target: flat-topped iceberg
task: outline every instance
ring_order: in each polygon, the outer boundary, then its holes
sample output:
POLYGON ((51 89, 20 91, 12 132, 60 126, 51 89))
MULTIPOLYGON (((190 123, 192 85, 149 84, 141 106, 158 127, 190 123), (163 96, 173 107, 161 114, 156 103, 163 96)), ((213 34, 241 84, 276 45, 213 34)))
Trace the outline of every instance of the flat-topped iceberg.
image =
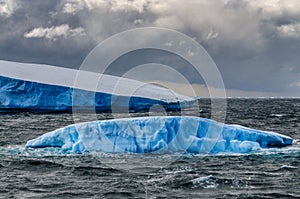
POLYGON ((141 153, 147 153, 152 152, 156 153, 175 152, 180 152, 213 154, 225 152, 236 153, 246 153, 263 148, 276 147, 283 147, 292 144, 292 140, 290 137, 272 132, 256 130, 237 125, 226 125, 209 119, 185 116, 158 116, 156 117, 146 117, 97 121, 75 124, 49 132, 37 138, 27 142, 26 147, 34 148, 55 147, 59 147, 66 151, 78 153, 93 152, 118 152, 141 153))
POLYGON ((180 108, 192 106, 196 99, 177 94, 170 90, 165 88, 131 79, 109 75, 71 69, 47 65, 18 63, 5 61, 0 61, 0 111, 21 110, 26 110, 38 112, 70 111, 74 108, 85 110, 87 108, 94 108, 98 112, 111 111, 112 106, 120 110, 139 111, 147 110, 152 106, 156 104, 161 105, 167 110, 179 110, 180 108))

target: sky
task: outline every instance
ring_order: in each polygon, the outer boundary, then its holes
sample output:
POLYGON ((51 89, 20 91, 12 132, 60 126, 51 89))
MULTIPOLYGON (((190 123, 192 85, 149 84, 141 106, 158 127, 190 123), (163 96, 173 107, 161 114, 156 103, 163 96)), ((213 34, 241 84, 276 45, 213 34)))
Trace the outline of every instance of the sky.
MULTIPOLYGON (((134 28, 151 27, 159 27, 172 29, 183 33, 195 40, 204 47, 216 64, 220 72, 229 96, 251 97, 266 96, 300 97, 300 0, 200 0, 168 0, 164 1, 152 0, 55 0, 47 1, 25 0, 0 0, 0 60, 34 63, 42 63, 73 68, 78 68, 88 53, 102 41, 117 33, 134 28)), ((175 64, 181 71, 185 71, 189 64, 171 54, 148 50, 149 51, 133 52, 126 57, 122 57, 115 62, 116 73, 126 69, 132 62, 142 64, 146 60, 160 62, 170 65, 175 64)), ((203 81, 192 78, 193 72, 185 73, 191 76, 192 84, 199 88, 203 88, 203 81)))

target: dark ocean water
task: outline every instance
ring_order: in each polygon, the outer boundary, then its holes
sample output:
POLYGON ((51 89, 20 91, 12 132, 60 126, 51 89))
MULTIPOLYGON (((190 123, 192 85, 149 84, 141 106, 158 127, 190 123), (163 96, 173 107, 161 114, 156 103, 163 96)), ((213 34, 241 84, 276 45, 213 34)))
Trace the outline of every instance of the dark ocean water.
MULTIPOLYGON (((269 149, 247 155, 227 154, 214 156, 206 155, 172 154, 154 155, 146 154, 142 155, 98 153, 84 154, 64 154, 57 149, 25 149, 24 146, 27 140, 34 138, 47 132, 73 123, 72 114, 50 114, 16 113, 0 114, 0 198, 300 198, 300 99, 227 99, 226 123, 234 123, 257 129, 274 131, 290 136, 294 139, 294 145, 285 148, 275 149, 269 149)), ((187 110, 188 115, 211 118, 210 101, 204 99, 199 102, 201 111, 195 110, 187 110)), ((98 119, 106 119, 129 116, 124 114, 97 114, 98 119)), ((143 116, 150 113, 143 114, 131 114, 131 116, 143 116)), ((179 113, 168 113, 173 116, 179 113)))

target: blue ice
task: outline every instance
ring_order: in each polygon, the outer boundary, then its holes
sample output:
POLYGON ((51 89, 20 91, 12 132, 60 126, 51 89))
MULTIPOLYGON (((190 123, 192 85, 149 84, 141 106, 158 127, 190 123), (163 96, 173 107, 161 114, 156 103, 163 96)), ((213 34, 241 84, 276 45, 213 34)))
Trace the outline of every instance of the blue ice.
POLYGON ((58 111, 71 112, 74 107, 77 110, 95 110, 98 112, 110 112, 114 108, 115 112, 134 111, 147 111, 152 105, 161 105, 168 111, 175 111, 185 107, 190 107, 196 102, 195 98, 190 97, 178 94, 171 90, 153 84, 149 84, 132 79, 110 75, 72 69, 48 65, 21 63, 5 61, 0 60, 0 111, 23 110, 37 112, 56 112, 58 111))
POLYGON ((33 148, 58 147, 67 152, 81 153, 92 152, 148 153, 185 152, 189 153, 212 154, 227 152, 234 153, 247 153, 265 148, 276 147, 283 147, 292 144, 292 138, 276 133, 252 129, 237 125, 227 125, 208 119, 196 117, 182 116, 158 116, 154 117, 145 117, 94 121, 70 125, 45 134, 37 138, 27 142, 26 147, 33 148))
POLYGON ((114 106, 119 111, 132 111, 136 112, 149 110, 152 105, 162 105, 166 111, 176 111, 186 107, 192 106, 195 102, 194 100, 184 101, 167 101, 163 99, 153 99, 149 97, 131 96, 123 96, 115 95, 110 93, 98 92, 76 89, 68 87, 44 84, 40 83, 14 79, 0 76, 0 110, 4 111, 21 110, 36 112, 71 112, 73 108, 84 111, 85 110, 94 110, 97 112, 111 112, 114 106), (75 97, 76 101, 71 100, 75 97))

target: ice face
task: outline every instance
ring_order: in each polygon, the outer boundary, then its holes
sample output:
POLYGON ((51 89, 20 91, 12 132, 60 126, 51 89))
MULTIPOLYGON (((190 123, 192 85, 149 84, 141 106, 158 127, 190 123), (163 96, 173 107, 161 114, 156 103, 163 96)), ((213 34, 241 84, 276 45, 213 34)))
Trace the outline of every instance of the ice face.
POLYGON ((37 138, 27 142, 26 147, 34 148, 53 147, 59 147, 66 151, 81 153, 97 151, 100 152, 114 152, 145 153, 152 152, 156 153, 175 152, 180 152, 212 154, 225 152, 240 153, 246 153, 263 148, 276 147, 281 147, 292 144, 292 138, 280 134, 252 129, 236 125, 227 125, 208 119, 195 117, 165 116, 157 117, 146 117, 122 119, 95 121, 71 125, 45 134, 37 138))
POLYGON ((78 109, 76 110, 90 110, 94 107, 96 112, 110 112, 113 106, 117 107, 117 111, 132 111, 136 112, 149 110, 150 107, 154 105, 161 105, 168 111, 175 111, 181 108, 192 106, 195 102, 194 100, 188 101, 170 101, 147 98, 142 97, 118 96, 108 93, 94 92, 77 89, 74 93, 75 89, 61 86, 43 84, 39 83, 20 80, 3 77, 0 76, 0 110, 4 111, 13 110, 24 110, 36 112, 56 112, 58 111, 71 112, 73 107, 78 109), (72 97, 76 97, 76 101, 72 101, 72 97))
POLYGON ((131 111, 136 111, 147 110, 152 106, 156 104, 161 105, 167 110, 178 110, 179 108, 192 106, 195 102, 195 99, 185 96, 177 94, 168 89, 150 84, 146 84, 135 80, 108 75, 99 74, 85 71, 81 71, 65 68, 46 65, 17 63, 14 62, 0 61, 0 110, 22 109, 40 112, 63 111, 71 111, 73 107, 85 109, 87 107, 91 108, 95 107, 96 111, 101 112, 111 110, 112 106, 131 111), (89 81, 94 81, 98 84, 94 87, 89 85, 89 81), (86 77, 86 79, 76 79, 79 72, 82 77, 86 77))

